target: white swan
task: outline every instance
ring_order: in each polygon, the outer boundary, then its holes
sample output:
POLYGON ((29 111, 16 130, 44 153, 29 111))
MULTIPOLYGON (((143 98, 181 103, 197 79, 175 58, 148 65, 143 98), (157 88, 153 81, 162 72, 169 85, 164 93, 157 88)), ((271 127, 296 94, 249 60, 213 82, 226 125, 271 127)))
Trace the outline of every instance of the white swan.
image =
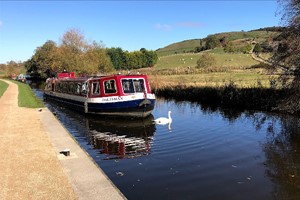
POLYGON ((153 121, 157 124, 163 125, 172 123, 171 112, 172 111, 168 111, 168 118, 162 117, 156 119, 153 121))

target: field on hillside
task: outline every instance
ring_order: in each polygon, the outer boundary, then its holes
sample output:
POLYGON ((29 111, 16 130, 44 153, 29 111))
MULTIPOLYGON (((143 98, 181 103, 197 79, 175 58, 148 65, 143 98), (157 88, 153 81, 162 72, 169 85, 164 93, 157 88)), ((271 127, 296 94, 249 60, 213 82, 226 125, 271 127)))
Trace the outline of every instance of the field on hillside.
POLYGON ((247 39, 252 39, 260 43, 261 42, 263 42, 278 35, 278 32, 268 31, 252 31, 244 32, 246 31, 240 31, 242 32, 237 32, 219 33, 214 35, 218 38, 222 38, 225 37, 229 40, 227 41, 231 41, 243 39, 249 38, 247 39))
POLYGON ((241 47, 246 45, 252 42, 253 41, 262 45, 270 42, 279 35, 280 32, 274 31, 258 30, 254 30, 256 31, 244 31, 228 32, 213 34, 201 39, 201 43, 200 41, 200 37, 199 39, 192 39, 174 43, 167 46, 159 49, 156 51, 159 57, 164 56, 190 52, 195 51, 196 46, 197 47, 205 47, 206 42, 209 37, 213 37, 217 39, 218 41, 223 42, 220 46, 224 47, 224 42, 231 42, 237 47, 241 47))
POLYGON ((234 84, 238 87, 270 87, 270 81, 273 81, 276 76, 269 75, 267 70, 263 68, 259 68, 259 62, 253 60, 250 54, 230 54, 224 53, 214 53, 212 54, 215 58, 217 62, 216 66, 213 66, 203 70, 196 69, 196 63, 202 53, 194 54, 190 53, 186 54, 178 54, 160 57, 158 63, 152 68, 138 70, 142 73, 148 74, 151 85, 154 88, 161 88, 180 85, 181 86, 209 86, 216 87, 223 86, 227 84, 234 84))
MULTIPOLYGON (((263 46, 271 46, 273 39, 277 37, 280 33, 280 29, 272 28, 266 28, 261 30, 228 32, 214 34, 202 39, 197 39, 187 40, 171 44, 163 48, 157 50, 157 52, 159 59, 156 65, 152 68, 141 72, 149 75, 152 86, 156 88, 180 85, 188 86, 192 85, 197 86, 220 86, 233 83, 239 87, 270 87, 270 82, 274 82, 275 76, 271 76, 269 71, 266 68, 267 66, 260 63, 252 58, 251 54, 238 53, 247 45, 254 47, 255 44, 259 44, 263 46), (197 61, 203 53, 208 53, 213 56, 216 62, 211 66, 204 68, 197 68, 197 61), (200 46, 204 47, 209 38, 214 37, 219 43, 219 47, 218 47, 197 53, 186 53, 200 46), (234 53, 224 53, 224 44, 233 43, 234 49, 241 49, 234 53)), ((262 58, 267 59, 272 55, 269 53, 265 53, 260 55, 262 58)))
MULTIPOLYGON (((260 63, 252 59, 250 54, 239 54, 215 53, 211 53, 211 54, 216 60, 216 66, 214 66, 220 68, 239 69, 243 69, 248 68, 254 65, 258 64, 260 63)), ((177 54, 166 56, 159 57, 159 62, 155 65, 155 69, 158 70, 169 69, 177 67, 181 68, 196 67, 197 63, 197 61, 203 53, 199 53, 195 54, 191 53, 188 53, 184 54, 177 54)), ((210 51, 206 52, 204 53, 210 53, 208 52, 210 51)))
POLYGON ((196 47, 200 46, 200 39, 194 39, 190 40, 187 40, 180 42, 169 45, 168 46, 163 48, 164 49, 158 49, 157 52, 159 56, 163 56, 186 52, 193 51, 196 47))

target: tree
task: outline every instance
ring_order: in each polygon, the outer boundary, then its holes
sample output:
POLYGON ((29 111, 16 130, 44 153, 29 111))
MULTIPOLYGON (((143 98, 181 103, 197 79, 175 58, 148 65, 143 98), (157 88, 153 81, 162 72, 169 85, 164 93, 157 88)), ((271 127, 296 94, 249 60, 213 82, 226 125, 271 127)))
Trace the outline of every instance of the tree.
POLYGON ((262 49, 262 52, 273 52, 273 48, 268 41, 265 41, 260 45, 262 49))
POLYGON ((250 53, 251 49, 252 51, 252 46, 250 44, 246 44, 243 48, 244 49, 242 49, 244 54, 246 54, 250 53))
POLYGON ((288 85, 291 89, 291 94, 286 100, 282 107, 285 107, 285 111, 287 109, 291 112, 300 112, 300 100, 299 102, 300 94, 299 90, 300 86, 300 25, 300 0, 277 0, 282 7, 280 14, 282 14, 281 20, 286 26, 286 27, 277 39, 278 44, 277 48, 272 58, 273 64, 275 69, 280 68, 285 72, 281 78, 283 80, 287 80, 283 77, 286 75, 292 75, 292 82, 288 85))
POLYGON ((62 36, 61 41, 60 49, 61 60, 63 68, 67 70, 68 71, 74 70, 75 71, 82 71, 81 67, 84 67, 84 61, 83 59, 84 55, 83 55, 87 50, 89 46, 85 39, 84 35, 77 29, 70 29, 62 36))
POLYGON ((227 45, 228 41, 228 37, 225 36, 223 37, 219 40, 221 45, 224 47, 227 45))
POLYGON ((26 70, 23 63, 19 61, 20 62, 17 62, 12 60, 8 62, 7 63, 4 68, 4 66, 3 66, 6 76, 9 77, 13 74, 17 74, 16 75, 25 73, 26 71, 26 70))
POLYGON ((82 67, 78 70, 79 73, 86 74, 93 74, 97 75, 99 73, 103 74, 109 72, 114 71, 114 68, 106 51, 106 49, 101 46, 102 45, 95 42, 94 41, 93 45, 89 46, 85 53, 83 55, 83 63, 82 67))
POLYGON ((200 46, 199 47, 195 47, 194 49, 194 53, 199 53, 202 49, 200 46))
POLYGON ((122 49, 118 47, 119 48, 110 48, 106 50, 108 54, 115 69, 118 70, 125 69, 126 61, 125 53, 122 49))
POLYGON ((155 51, 150 51, 144 48, 142 48, 138 51, 128 52, 129 51, 124 52, 121 48, 109 48, 111 49, 107 49, 108 54, 110 57, 112 63, 116 70, 127 69, 137 69, 141 68, 150 67, 157 63, 158 57, 155 51))
POLYGON ((235 52, 235 48, 232 42, 231 41, 229 42, 225 45, 224 50, 226 53, 234 53, 235 52))
POLYGON ((138 51, 131 52, 125 51, 126 61, 126 69, 136 69, 141 68, 141 62, 142 64, 140 57, 141 59, 142 52, 138 51))
POLYGON ((290 74, 295 75, 295 78, 299 79, 300 75, 300 42, 299 44, 300 38, 300 0, 278 0, 278 1, 282 7, 281 14, 282 12, 282 18, 283 23, 285 23, 287 27, 283 31, 278 38, 280 39, 278 46, 273 57, 273 60, 276 67, 280 67, 290 74))
POLYGON ((27 71, 33 74, 38 74, 44 78, 56 75, 59 72, 65 70, 87 75, 111 72, 117 69, 135 69, 152 66, 157 62, 158 58, 156 52, 147 50, 141 47, 140 51, 128 52, 129 51, 124 52, 121 48, 116 48, 106 49, 102 43, 98 43, 95 41, 91 42, 87 42, 83 34, 78 29, 70 29, 63 35, 59 46, 54 42, 50 40, 35 50, 35 54, 25 64, 27 71))
POLYGON ((256 43, 254 47, 253 52, 257 54, 261 53, 262 51, 261 45, 258 43, 256 43))
POLYGON ((73 53, 81 53, 85 51, 87 49, 88 45, 83 34, 80 30, 76 29, 70 29, 65 33, 61 39, 62 46, 68 47, 73 53))
POLYGON ((26 62, 26 66, 27 70, 32 72, 33 73, 38 73, 42 75, 42 77, 45 77, 50 75, 45 73, 51 69, 51 71, 55 71, 58 70, 60 64, 58 52, 58 48, 55 42, 50 40, 46 41, 42 46, 36 48, 35 53, 30 60, 26 62))
POLYGON ((31 58, 24 62, 24 65, 28 74, 30 74, 32 76, 37 77, 35 76, 40 76, 40 73, 38 71, 38 67, 36 61, 35 62, 33 58, 31 58))
POLYGON ((80 74, 94 74, 110 72, 114 70, 109 57, 102 43, 98 43, 94 41, 90 43, 86 41, 84 36, 79 30, 75 29, 71 29, 62 36, 60 45, 58 47, 56 43, 50 40, 40 47, 36 49, 35 53, 30 60, 26 61, 25 65, 28 71, 34 74, 38 74, 44 78, 48 77, 53 76, 59 72, 65 70, 70 71, 74 71, 80 74))
POLYGON ((157 63, 158 59, 157 53, 154 51, 150 51, 146 50, 141 52, 144 54, 142 55, 144 58, 144 64, 143 62, 142 67, 151 67, 155 65, 157 63))
POLYGON ((220 41, 214 36, 208 36, 206 40, 206 49, 214 49, 216 47, 220 46, 220 41))
POLYGON ((205 68, 210 67, 216 64, 216 60, 215 57, 210 54, 205 53, 204 55, 203 53, 197 61, 197 68, 205 68))

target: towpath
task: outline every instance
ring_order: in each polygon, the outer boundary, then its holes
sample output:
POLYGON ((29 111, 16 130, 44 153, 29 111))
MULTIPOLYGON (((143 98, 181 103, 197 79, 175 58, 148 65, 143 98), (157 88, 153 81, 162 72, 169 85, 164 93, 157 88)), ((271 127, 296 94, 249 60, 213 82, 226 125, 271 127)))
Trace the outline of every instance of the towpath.
POLYGON ((47 199, 65 200, 82 199, 126 199, 106 176, 103 172, 81 148, 66 130, 47 108, 41 109, 43 110, 18 107, 18 86, 12 82, 3 80, 9 84, 9 86, 4 94, 0 99, 0 180, 0 200, 11 200, 20 199, 24 200, 47 199), (70 149, 70 156, 65 156, 59 152, 65 149, 70 149))

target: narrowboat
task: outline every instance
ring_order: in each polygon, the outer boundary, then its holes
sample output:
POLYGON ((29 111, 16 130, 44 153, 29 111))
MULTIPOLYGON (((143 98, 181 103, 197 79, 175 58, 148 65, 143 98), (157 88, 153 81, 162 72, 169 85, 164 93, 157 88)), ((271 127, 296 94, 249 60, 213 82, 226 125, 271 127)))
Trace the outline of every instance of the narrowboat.
POLYGON ((139 117, 143 118, 149 116, 154 109, 155 101, 155 96, 151 91, 147 76, 142 74, 124 75, 119 74, 103 76, 83 77, 75 77, 73 72, 65 72, 57 74, 59 75, 54 78, 48 78, 46 81, 46 85, 44 91, 44 98, 47 100, 53 100, 67 107, 89 114, 93 114, 109 116, 132 117, 139 117))

